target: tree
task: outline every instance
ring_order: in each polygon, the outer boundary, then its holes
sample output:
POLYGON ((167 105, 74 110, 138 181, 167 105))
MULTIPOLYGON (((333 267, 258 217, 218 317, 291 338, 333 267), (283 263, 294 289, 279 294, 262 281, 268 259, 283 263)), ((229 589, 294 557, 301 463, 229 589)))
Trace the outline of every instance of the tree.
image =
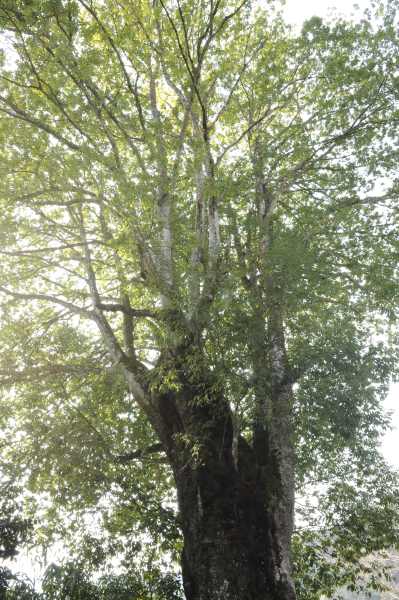
POLYGON ((14 558, 18 553, 18 547, 25 543, 29 536, 32 525, 29 521, 22 516, 17 501, 19 489, 9 481, 2 481, 0 487, 0 559, 5 559, 14 558))
POLYGON ((121 600, 181 600, 179 580, 175 576, 155 571, 144 576, 136 573, 113 575, 104 575, 94 583, 91 573, 87 572, 83 566, 77 563, 66 562, 63 566, 50 564, 44 574, 41 592, 35 591, 31 582, 26 578, 14 575, 8 570, 1 570, 1 579, 0 596, 1 600, 112 600, 116 599, 121 600))
POLYGON ((47 569, 43 582, 43 600, 112 600, 116 598, 120 600, 133 600, 137 599, 144 600, 180 600, 181 596, 179 593, 180 589, 177 579, 169 574, 153 573, 148 578, 136 573, 113 575, 104 575, 95 584, 90 580, 90 576, 80 564, 68 563, 64 566, 52 565, 47 569))
MULTIPOLYGON (((293 530, 294 490, 313 482, 332 482, 329 492, 349 530, 357 532, 348 510, 357 480, 366 489, 380 459, 373 448, 386 424, 379 404, 397 364, 397 214, 398 185, 394 172, 397 162, 398 97, 396 5, 392 1, 356 24, 339 21, 329 25, 314 17, 294 36, 270 4, 263 10, 255 2, 214 0, 107 0, 2 0, 0 22, 14 51, 3 59, 0 102, 2 138, 1 218, 2 248, 2 383, 6 391, 2 414, 6 430, 25 432, 7 451, 20 456, 20 475, 28 473, 29 485, 75 508, 102 498, 152 492, 155 504, 174 477, 183 539, 182 568, 186 599, 294 600, 295 596, 290 555, 293 530), (159 457, 148 469, 159 472, 159 490, 142 472, 137 493, 128 484, 134 464, 155 455, 159 457), (14 422, 10 415, 10 396, 16 405, 14 422), (33 456, 38 460, 28 469, 25 461, 33 456)), ((396 514, 397 494, 383 489, 375 504, 396 514)), ((388 537, 371 536, 373 548, 384 546, 388 537)))
MULTIPOLYGON (((32 528, 32 523, 28 520, 24 518, 18 502, 18 498, 21 494, 21 490, 10 481, 2 480, 0 486, 0 561, 16 558, 20 546, 27 542, 31 534, 32 528)), ((13 598, 20 600, 38 600, 38 596, 34 592, 29 582, 17 577, 8 567, 0 566, 0 600, 13 600, 13 598)))

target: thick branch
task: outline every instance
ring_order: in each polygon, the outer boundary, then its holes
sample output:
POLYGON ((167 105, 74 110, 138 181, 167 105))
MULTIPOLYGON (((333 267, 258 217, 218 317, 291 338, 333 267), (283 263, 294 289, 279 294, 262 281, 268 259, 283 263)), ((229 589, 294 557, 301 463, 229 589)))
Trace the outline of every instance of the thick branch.
POLYGON ((81 237, 85 247, 85 252, 84 257, 91 298, 94 305, 94 319, 97 324, 105 344, 113 360, 122 367, 129 389, 138 403, 143 409, 148 410, 148 405, 145 391, 139 380, 138 371, 144 371, 144 366, 136 360, 132 362, 122 349, 118 340, 111 326, 99 306, 101 303, 101 298, 98 290, 95 273, 93 268, 89 246, 88 246, 84 227, 82 211, 79 215, 81 237))

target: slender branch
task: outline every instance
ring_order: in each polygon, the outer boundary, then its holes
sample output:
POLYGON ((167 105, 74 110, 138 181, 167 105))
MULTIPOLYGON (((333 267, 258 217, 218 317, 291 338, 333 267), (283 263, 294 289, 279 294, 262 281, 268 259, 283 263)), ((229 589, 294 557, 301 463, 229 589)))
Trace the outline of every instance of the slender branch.
POLYGON ((227 145, 221 153, 216 160, 216 167, 220 164, 226 154, 233 148, 242 141, 242 139, 246 136, 257 126, 262 123, 265 119, 270 113, 270 107, 268 107, 262 114, 259 118, 252 122, 234 141, 227 145))
POLYGON ((395 200, 399 199, 399 194, 397 190, 389 190, 386 194, 374 196, 357 197, 349 198, 342 200, 335 204, 329 209, 333 211, 354 206, 369 205, 374 205, 385 202, 391 200, 395 200))
POLYGON ((0 96, 0 101, 11 109, 3 108, 0 107, 0 111, 9 116, 16 119, 22 120, 47 133, 72 150, 81 152, 83 148, 80 146, 70 141, 46 123, 43 122, 31 116, 11 102, 7 100, 4 96, 0 96))
POLYGON ((84 308, 78 307, 70 302, 66 301, 54 296, 46 294, 25 293, 15 292, 10 290, 3 286, 0 286, 0 291, 7 295, 16 299, 27 300, 35 300, 48 302, 62 306, 72 313, 78 314, 87 318, 94 319, 95 317, 94 312, 84 308))
POLYGON ((230 20, 239 13, 246 4, 248 4, 249 0, 243 0, 243 2, 233 11, 227 15, 223 18, 221 23, 217 29, 215 31, 211 37, 211 39, 215 38, 222 30, 224 27, 228 22, 230 20))
POLYGON ((0 385, 5 387, 14 385, 18 383, 28 383, 40 380, 42 381, 50 377, 56 377, 59 379, 60 375, 71 376, 71 375, 78 376, 86 375, 95 372, 103 373, 103 368, 101 367, 87 366, 81 365, 49 363, 43 365, 22 369, 16 369, 10 372, 10 369, 4 370, 0 370, 0 385))
POLYGON ((101 302, 96 304, 97 308, 104 311, 115 312, 121 312, 133 317, 144 318, 149 318, 158 319, 160 315, 156 312, 150 310, 140 309, 134 309, 118 303, 112 304, 106 304, 101 302))
POLYGON ((118 463, 124 464, 137 459, 143 459, 153 454, 161 452, 164 450, 162 443, 155 443, 150 446, 146 448, 136 450, 129 453, 124 454, 120 454, 115 457, 118 463))
MULTIPOLYGON (((37 254, 53 252, 69 249, 72 249, 77 247, 81 247, 84 245, 81 243, 73 243, 69 244, 66 244, 58 246, 38 248, 28 248, 24 250, 10 251, 4 250, 0 250, 0 255, 11 256, 27 256, 37 254)), ((88 244, 97 242, 93 240, 94 241, 88 241, 88 244)))

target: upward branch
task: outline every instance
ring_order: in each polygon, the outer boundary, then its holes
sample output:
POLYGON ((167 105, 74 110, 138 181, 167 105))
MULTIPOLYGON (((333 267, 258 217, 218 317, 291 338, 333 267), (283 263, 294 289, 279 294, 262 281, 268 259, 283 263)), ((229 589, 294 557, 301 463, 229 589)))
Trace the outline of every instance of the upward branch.
POLYGON ((132 361, 123 351, 114 332, 101 307, 102 303, 91 258, 91 254, 87 240, 82 211, 79 211, 78 216, 81 239, 84 246, 84 259, 89 286, 90 293, 94 308, 93 309, 94 319, 97 324, 104 342, 111 356, 115 363, 120 365, 125 375, 127 383, 131 392, 136 400, 142 408, 147 408, 147 398, 145 390, 139 380, 145 368, 136 361, 132 361))

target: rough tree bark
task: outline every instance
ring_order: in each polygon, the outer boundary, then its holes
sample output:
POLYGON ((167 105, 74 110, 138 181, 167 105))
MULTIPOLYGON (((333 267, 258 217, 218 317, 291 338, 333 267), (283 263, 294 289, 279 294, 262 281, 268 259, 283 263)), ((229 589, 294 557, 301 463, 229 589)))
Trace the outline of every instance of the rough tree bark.
MULTIPOLYGON (((185 595, 188 600, 295 600, 295 591, 291 576, 290 546, 293 518, 293 456, 289 416, 286 410, 276 410, 272 420, 259 429, 254 443, 250 444, 241 436, 235 441, 231 410, 221 391, 216 391, 211 374, 204 373, 195 381, 183 374, 184 354, 177 358, 176 371, 179 375, 179 392, 159 395, 152 401, 157 403, 157 421, 155 426, 172 467, 177 489, 181 527, 184 539, 182 566, 185 595)), ((292 385, 284 381, 272 402, 277 406, 288 406, 292 385)))

